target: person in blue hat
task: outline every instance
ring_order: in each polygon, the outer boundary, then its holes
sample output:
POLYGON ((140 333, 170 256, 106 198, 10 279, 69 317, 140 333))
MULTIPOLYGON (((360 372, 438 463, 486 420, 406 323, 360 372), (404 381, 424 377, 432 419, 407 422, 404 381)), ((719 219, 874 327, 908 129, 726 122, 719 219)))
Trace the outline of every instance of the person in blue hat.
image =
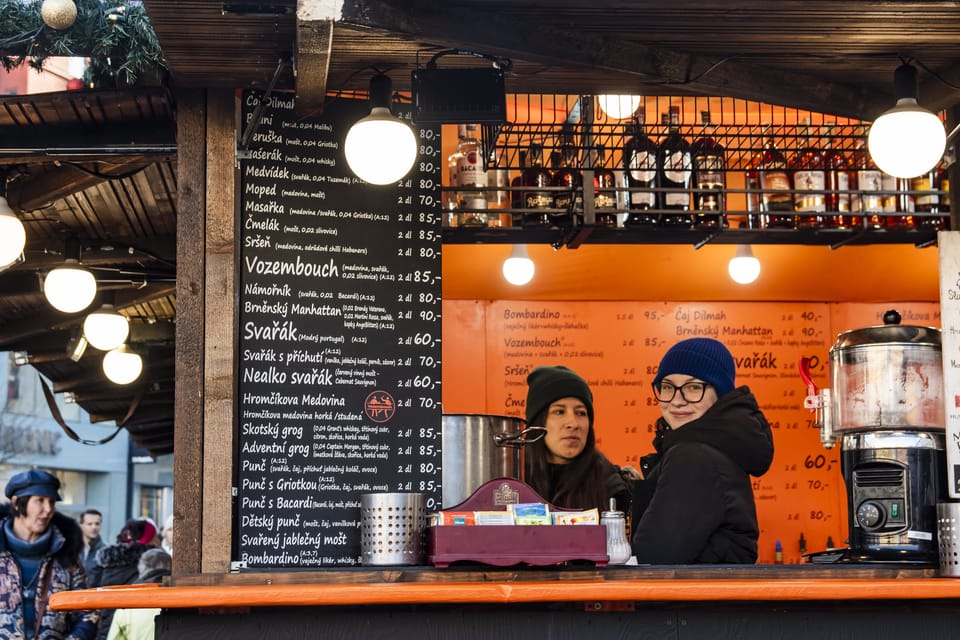
POLYGON ((79 562, 79 553, 83 546, 82 532, 74 519, 56 512, 56 501, 60 500, 60 480, 45 470, 32 469, 12 475, 5 487, 5 495, 11 502, 0 506, 0 638, 13 638, 53 640, 90 640, 96 636, 98 620, 97 612, 52 611, 48 605, 50 596, 58 592, 87 588, 85 572, 79 562))
POLYGON ((736 564, 756 562, 759 530, 750 476, 759 477, 769 469, 774 453, 772 431, 748 386, 735 387, 736 363, 727 347, 715 339, 698 337, 680 341, 665 352, 651 386, 661 411, 653 444, 656 452, 640 459, 643 479, 635 484, 633 502, 632 548, 639 564, 736 564))

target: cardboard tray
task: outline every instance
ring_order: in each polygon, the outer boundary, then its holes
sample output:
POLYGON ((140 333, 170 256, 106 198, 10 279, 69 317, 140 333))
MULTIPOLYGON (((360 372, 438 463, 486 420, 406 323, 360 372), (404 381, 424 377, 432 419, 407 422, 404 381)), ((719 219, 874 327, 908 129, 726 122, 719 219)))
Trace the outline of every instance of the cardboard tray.
MULTIPOLYGON (((606 550, 606 527, 602 525, 515 525, 511 526, 434 526, 428 528, 428 561, 438 567, 446 567, 455 562, 465 561, 500 566, 523 564, 538 566, 549 565, 572 561, 586 561, 605 566, 609 560, 606 550)), ((478 511, 507 510, 507 504, 547 502, 527 485, 513 478, 496 478, 483 484, 463 502, 446 511, 478 511)), ((550 511, 573 511, 551 505, 550 511)))

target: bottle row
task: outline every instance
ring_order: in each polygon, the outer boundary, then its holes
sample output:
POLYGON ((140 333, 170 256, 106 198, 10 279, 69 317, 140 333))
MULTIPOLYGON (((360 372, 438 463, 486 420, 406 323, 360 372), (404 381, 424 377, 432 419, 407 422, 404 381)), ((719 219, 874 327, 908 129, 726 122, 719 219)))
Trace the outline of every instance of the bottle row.
POLYGON ((611 164, 606 147, 564 126, 559 129, 557 146, 546 160, 544 145, 534 141, 521 151, 521 168, 510 170, 495 157, 483 158, 476 125, 459 125, 457 150, 449 157, 449 188, 446 192, 447 225, 456 226, 568 227, 583 222, 584 196, 591 197, 596 226, 722 228, 728 225, 727 211, 747 211, 750 228, 910 228, 926 225, 943 228, 949 212, 949 186, 945 169, 940 167, 914 179, 899 179, 881 172, 873 163, 862 138, 853 150, 834 145, 828 125, 824 136, 813 136, 805 123, 803 143, 787 156, 769 134, 744 168, 735 171, 727 167, 725 149, 712 135, 709 111, 702 112, 702 133, 691 143, 678 131, 678 107, 663 115, 667 133, 657 143, 645 134, 639 115, 635 116, 627 139, 611 164), (593 181, 593 189, 584 188, 584 173, 593 181))

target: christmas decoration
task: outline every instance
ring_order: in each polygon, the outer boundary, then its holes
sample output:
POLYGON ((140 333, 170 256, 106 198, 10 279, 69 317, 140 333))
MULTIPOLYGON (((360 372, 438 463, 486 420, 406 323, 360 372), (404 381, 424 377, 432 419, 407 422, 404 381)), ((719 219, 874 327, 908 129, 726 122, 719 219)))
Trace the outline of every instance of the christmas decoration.
MULTIPOLYGON (((46 59, 53 56, 80 56, 89 58, 89 65, 83 79, 85 86, 96 88, 117 88, 133 85, 142 80, 164 78, 167 68, 158 40, 144 8, 138 0, 120 0, 106 4, 98 0, 33 0, 18 1, 0 0, 0 65, 8 71, 24 64, 41 71, 46 59), (77 11, 72 25, 60 30, 48 23, 43 9, 49 2, 55 5, 72 4, 77 11)), ((52 24, 61 25, 58 20, 52 24)))
POLYGON ((73 0, 42 0, 40 12, 43 22, 49 27, 56 30, 63 30, 67 29, 73 25, 77 16, 77 7, 73 0))

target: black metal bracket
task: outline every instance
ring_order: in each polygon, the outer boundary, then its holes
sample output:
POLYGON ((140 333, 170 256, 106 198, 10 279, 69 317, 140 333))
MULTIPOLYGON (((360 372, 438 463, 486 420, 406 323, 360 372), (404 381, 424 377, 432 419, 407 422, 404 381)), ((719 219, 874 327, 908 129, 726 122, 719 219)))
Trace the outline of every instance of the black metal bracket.
POLYGON ((237 148, 236 155, 237 159, 244 159, 248 157, 248 147, 251 140, 260 125, 264 110, 268 104, 281 73, 286 66, 291 63, 291 59, 288 55, 279 59, 273 75, 259 102, 255 108, 237 144, 237 148))

